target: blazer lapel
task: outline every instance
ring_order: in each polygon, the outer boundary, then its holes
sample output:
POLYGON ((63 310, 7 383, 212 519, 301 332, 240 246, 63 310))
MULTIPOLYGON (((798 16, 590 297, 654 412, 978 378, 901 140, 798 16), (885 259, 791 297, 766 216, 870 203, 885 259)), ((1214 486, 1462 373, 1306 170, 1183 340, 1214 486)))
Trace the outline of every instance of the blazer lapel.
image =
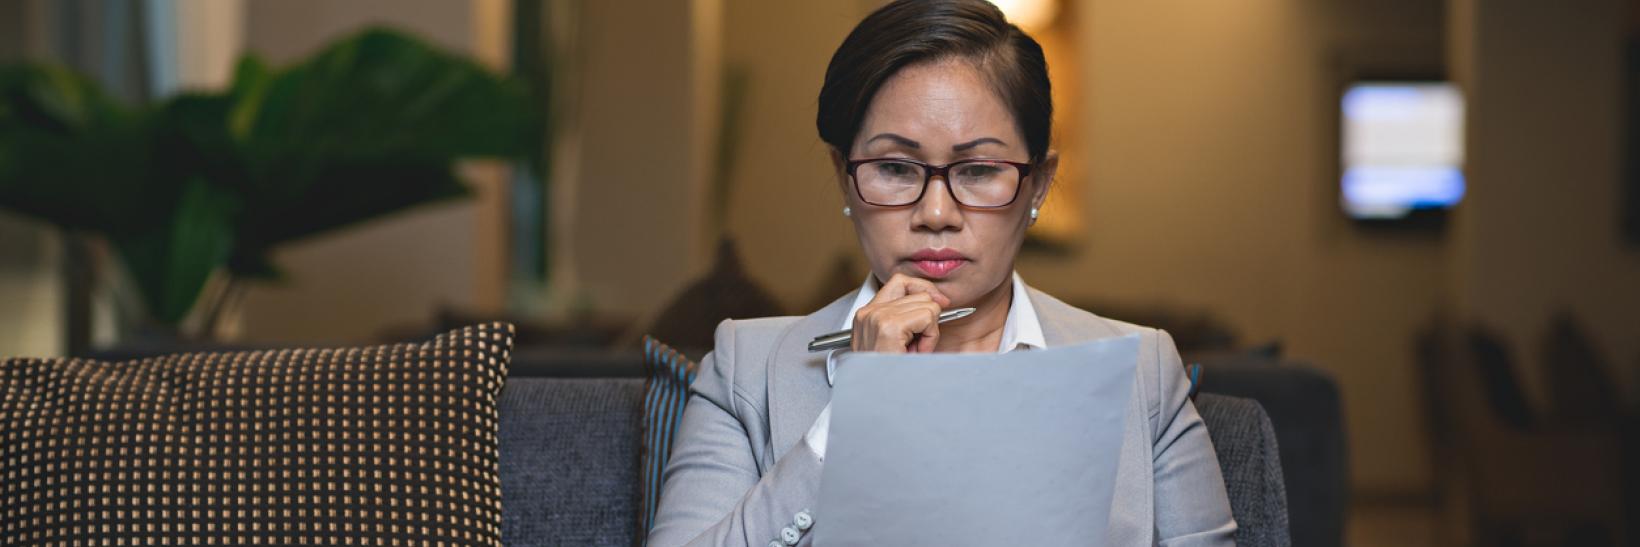
POLYGON ((1028 287, 1028 295, 1035 310, 1043 330, 1044 339, 1050 347, 1068 345, 1111 337, 1120 336, 1122 333, 1107 321, 1089 312, 1076 308, 1040 291, 1028 287))
POLYGON ((777 461, 805 435, 830 398, 831 388, 827 382, 825 369, 826 352, 810 353, 806 346, 814 337, 837 330, 854 299, 858 291, 854 291, 794 323, 783 331, 769 357, 767 387, 771 447, 773 451, 773 461, 777 461))

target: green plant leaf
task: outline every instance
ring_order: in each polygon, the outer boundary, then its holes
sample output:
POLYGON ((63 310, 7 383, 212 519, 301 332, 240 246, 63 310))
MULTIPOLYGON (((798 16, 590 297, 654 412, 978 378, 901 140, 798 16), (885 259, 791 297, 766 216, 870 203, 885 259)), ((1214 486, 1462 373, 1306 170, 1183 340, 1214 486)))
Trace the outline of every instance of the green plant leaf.
POLYGON ((163 221, 175 194, 147 180, 149 161, 148 116, 129 111, 105 96, 93 82, 61 69, 35 65, 0 66, 0 207, 44 220, 66 229, 102 232, 145 229, 163 221))
MULTIPOLYGON (((315 184, 299 221, 283 221, 277 216, 259 218, 248 215, 270 213, 263 211, 249 212, 242 228, 238 254, 265 254, 281 243, 344 227, 398 212, 420 205, 467 196, 469 191, 446 165, 418 163, 413 157, 400 160, 381 160, 329 165, 315 177, 315 184)), ((235 270, 236 274, 252 274, 256 272, 235 270)), ((236 263, 254 264, 256 262, 235 260, 236 263)))
POLYGON ((255 100, 259 101, 254 113, 235 113, 250 118, 245 144, 255 173, 268 196, 286 204, 302 197, 323 165, 337 160, 357 162, 363 159, 413 157, 442 162, 468 156, 514 156, 526 151, 536 116, 526 105, 522 85, 493 76, 475 63, 435 50, 405 35, 385 30, 370 30, 325 49, 312 59, 273 76, 255 100))
POLYGON ((247 140, 255 120, 255 116, 261 108, 265 93, 272 80, 272 73, 265 63, 256 55, 246 55, 237 63, 229 92, 233 105, 228 122, 228 129, 232 136, 240 141, 247 140))
POLYGON ((457 158, 477 156, 520 156, 530 150, 537 138, 539 116, 530 108, 521 83, 496 76, 471 61, 435 49, 405 34, 375 28, 335 43, 307 61, 268 76, 254 64, 242 64, 234 86, 237 102, 232 117, 235 135, 242 139, 248 176, 245 214, 239 225, 242 256, 264 253, 279 244, 352 224, 425 203, 468 195, 466 188, 450 171, 457 158))
POLYGON ((143 233, 113 234, 112 239, 140 288, 150 313, 162 323, 174 325, 181 321, 193 307, 206 283, 215 269, 227 260, 234 243, 232 220, 240 204, 236 195, 199 177, 187 180, 168 227, 143 233))

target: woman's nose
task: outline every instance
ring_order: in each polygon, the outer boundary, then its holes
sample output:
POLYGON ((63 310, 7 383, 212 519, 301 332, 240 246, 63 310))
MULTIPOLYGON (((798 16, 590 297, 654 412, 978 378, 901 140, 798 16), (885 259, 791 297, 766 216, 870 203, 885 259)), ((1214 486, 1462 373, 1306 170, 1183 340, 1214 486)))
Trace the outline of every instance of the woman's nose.
POLYGON ((930 179, 921 199, 914 207, 912 220, 914 229, 921 228, 933 231, 960 230, 962 226, 962 213, 959 206, 953 198, 944 176, 935 176, 930 179))

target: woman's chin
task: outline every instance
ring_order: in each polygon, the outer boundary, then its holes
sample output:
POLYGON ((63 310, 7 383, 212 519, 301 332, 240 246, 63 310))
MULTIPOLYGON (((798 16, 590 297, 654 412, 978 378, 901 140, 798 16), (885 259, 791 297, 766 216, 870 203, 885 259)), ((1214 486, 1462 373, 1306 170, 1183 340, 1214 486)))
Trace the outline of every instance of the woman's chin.
POLYGON ((944 275, 937 277, 929 275, 914 262, 904 262, 896 268, 893 272, 932 282, 952 303, 947 308, 975 307, 983 302, 987 296, 1007 282, 1009 278, 1005 273, 1002 277, 1001 284, 993 285, 983 280, 984 275, 971 262, 952 269, 944 275))

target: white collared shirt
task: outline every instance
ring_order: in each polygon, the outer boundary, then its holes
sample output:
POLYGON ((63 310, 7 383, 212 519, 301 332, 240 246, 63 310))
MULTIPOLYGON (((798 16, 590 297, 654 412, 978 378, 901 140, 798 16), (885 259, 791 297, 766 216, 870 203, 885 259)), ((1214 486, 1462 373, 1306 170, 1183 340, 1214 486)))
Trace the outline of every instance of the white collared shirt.
MULTIPOLYGON (((1004 325, 998 349, 999 353, 1024 349, 1044 349, 1046 344, 1039 319, 1029 298, 1027 288, 1016 271, 1012 276, 1011 303, 1004 325)), ((823 461, 829 426, 830 402, 827 403, 804 438, 818 458, 823 461)), ((874 298, 880 286, 873 275, 868 275, 847 313, 839 330, 850 330, 855 313, 874 298)), ((827 355, 826 372, 828 385, 833 383, 835 371, 835 358, 838 353, 845 350, 834 350, 827 355)))

